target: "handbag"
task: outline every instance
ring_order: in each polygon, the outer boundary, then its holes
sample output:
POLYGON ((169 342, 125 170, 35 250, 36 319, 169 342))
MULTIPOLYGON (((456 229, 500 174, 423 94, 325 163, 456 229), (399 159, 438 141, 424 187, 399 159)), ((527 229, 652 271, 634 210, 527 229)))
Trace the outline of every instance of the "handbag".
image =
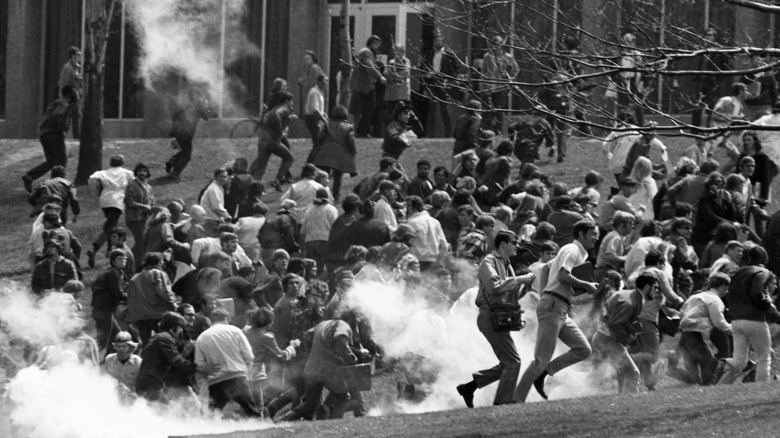
POLYGON ((660 332, 669 336, 675 336, 679 329, 681 318, 678 312, 672 309, 662 305, 659 309, 658 320, 658 328, 660 332))
MULTIPOLYGON (((483 287, 482 292, 485 298, 490 314, 492 328, 494 332, 518 331, 525 327, 525 322, 522 318, 523 311, 521 306, 517 301, 518 294, 513 291, 507 291, 504 293, 510 299, 505 299, 493 306, 492 305, 483 287)), ((508 269, 513 272, 511 266, 508 269)), ((521 288, 525 287, 527 285, 522 285, 521 288)))

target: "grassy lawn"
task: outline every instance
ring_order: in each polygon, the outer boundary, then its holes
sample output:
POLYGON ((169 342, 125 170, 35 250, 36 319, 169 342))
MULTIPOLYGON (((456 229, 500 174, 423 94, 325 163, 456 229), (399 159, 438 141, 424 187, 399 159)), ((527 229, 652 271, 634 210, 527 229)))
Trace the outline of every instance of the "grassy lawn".
MULTIPOLYGON (((10 140, 0 143, 0 156, 6 157, 0 164, 0 171, 7 176, 0 181, 0 201, 4 214, 0 216, 0 226, 4 231, 0 236, 0 246, 7 255, 0 260, 0 277, 7 277, 26 282, 29 277, 27 258, 31 208, 25 201, 27 195, 22 186, 20 178, 26 170, 43 159, 39 143, 34 140, 10 140)), ((173 199, 183 199, 188 206, 194 203, 198 192, 208 183, 212 170, 239 156, 247 157, 251 161, 256 155, 254 140, 196 139, 193 160, 178 182, 153 187, 157 203, 162 205, 173 199)), ((565 182, 571 187, 582 184, 585 173, 592 169, 600 171, 606 180, 601 192, 606 195, 609 185, 614 185, 613 179, 606 169, 606 160, 601 152, 599 141, 572 138, 569 143, 569 155, 564 163, 559 164, 544 157, 538 165, 556 181, 565 182)), ((150 165, 153 177, 164 174, 163 164, 172 153, 167 139, 107 140, 104 146, 104 161, 106 165, 110 156, 119 153, 124 155, 130 168, 140 161, 150 165)), ((95 197, 87 187, 80 187, 79 194, 82 206, 82 215, 77 223, 67 224, 86 249, 99 233, 104 218, 95 197)), ((419 139, 403 156, 401 161, 408 173, 413 174, 417 160, 426 158, 436 165, 441 164, 449 166, 452 142, 444 139, 419 139)), ((343 191, 349 191, 362 177, 375 172, 381 153, 381 140, 362 140, 358 141, 358 168, 360 175, 355 178, 345 177, 343 191)), ((291 142, 296 161, 293 170, 297 174, 310 148, 310 140, 296 139, 291 142)), ((683 149, 690 143, 685 139, 664 138, 673 161, 680 157, 683 149)), ((78 144, 70 141, 68 147, 69 162, 68 177, 75 176, 78 144)), ((270 188, 265 199, 273 212, 278 205, 279 194, 270 188)), ((268 179, 274 175, 278 166, 278 159, 272 158, 267 173, 268 179)), ((98 259, 99 268, 104 261, 102 254, 98 259)))
MULTIPOLYGON (((492 409, 458 410, 419 415, 392 415, 331 423, 305 423, 268 431, 268 436, 442 436, 470 436, 487 434, 494 436, 543 435, 547 436, 578 435, 621 436, 680 435, 687 436, 744 434, 750 430, 772 431, 775 416, 766 412, 776 400, 776 393, 765 389, 756 394, 738 388, 674 389, 667 378, 664 390, 658 393, 624 397, 604 396, 492 409), (721 415, 739 415, 737 422, 711 421, 721 415), (733 411, 741 406, 752 406, 749 414, 733 411)), ((9 140, 0 142, 0 171, 7 176, 0 181, 0 201, 4 214, 0 216, 0 246, 6 255, 0 259, 0 277, 28 283, 30 278, 27 260, 31 219, 24 189, 20 178, 25 171, 43 159, 39 142, 32 140, 9 140)), ((212 170, 240 156, 253 160, 257 153, 254 140, 196 139, 193 160, 178 182, 153 186, 157 203, 163 205, 173 199, 183 199, 188 206, 195 202, 198 192, 208 183, 212 170)), ((545 157, 539 164, 543 172, 572 187, 581 184, 587 171, 594 169, 604 174, 605 183, 601 190, 605 200, 613 179, 607 170, 600 141, 571 138, 567 160, 559 165, 545 157)), ((140 161, 150 165, 153 177, 164 174, 163 164, 172 153, 168 139, 106 141, 104 147, 104 164, 114 154, 124 154, 130 168, 140 161)), ((103 220, 96 196, 85 187, 80 187, 82 214, 77 223, 68 225, 86 249, 99 233, 103 220)), ((425 158, 436 164, 450 165, 452 140, 422 139, 416 141, 400 160, 408 173, 413 174, 416 160, 425 158)), ((343 192, 349 191, 360 179, 376 170, 381 153, 381 140, 358 140, 358 178, 345 178, 343 192)), ((395 398, 395 384, 399 376, 385 373, 374 380, 374 391, 365 395, 368 406, 390 406, 395 398)), ((310 147, 310 140, 296 139, 291 142, 296 161, 292 172, 297 175, 310 147)), ((90 299, 89 289, 96 274, 106 267, 105 254, 99 254, 96 269, 89 269, 82 257, 88 293, 81 300, 87 306, 90 299)), ((676 161, 690 142, 681 138, 662 138, 669 147, 671 159, 676 161)), ((68 177, 75 176, 78 144, 70 142, 68 177)), ((265 199, 273 211, 277 208, 280 194, 270 188, 265 199)), ((272 158, 266 175, 274 176, 279 163, 277 158, 272 158)), ((525 364, 531 358, 523 356, 525 364)), ((229 436, 255 436, 237 434, 229 436)))

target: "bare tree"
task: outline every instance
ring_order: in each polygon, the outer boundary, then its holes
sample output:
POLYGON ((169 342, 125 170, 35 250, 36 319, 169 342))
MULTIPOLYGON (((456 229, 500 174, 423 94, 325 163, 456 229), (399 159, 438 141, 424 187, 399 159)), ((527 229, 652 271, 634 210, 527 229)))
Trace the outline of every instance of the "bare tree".
POLYGON ((103 142, 102 131, 104 107, 104 76, 106 49, 111 23, 118 0, 87 0, 85 9, 86 21, 86 45, 84 53, 84 95, 78 167, 75 184, 86 184, 90 175, 102 168, 102 158, 103 142))
POLYGON ((351 48, 349 12, 350 0, 342 0, 342 6, 340 16, 340 22, 339 41, 341 57, 340 64, 340 69, 341 74, 340 83, 340 92, 337 104, 347 107, 349 103, 350 95, 350 89, 349 85, 352 65, 352 52, 351 48))
MULTIPOLYGON (((715 99, 731 93, 731 83, 738 81, 748 82, 761 75, 773 75, 780 62, 780 50, 773 48, 773 36, 767 31, 755 38, 751 29, 735 29, 734 17, 740 8, 752 10, 769 23, 769 16, 780 12, 780 7, 760 1, 746 0, 713 0, 708 3, 712 9, 709 25, 705 26, 702 11, 692 9, 691 1, 604 0, 600 2, 590 1, 531 0, 519 2, 507 0, 455 0, 438 4, 433 11, 435 26, 466 39, 470 52, 459 52, 463 61, 470 60, 469 78, 447 78, 458 88, 463 99, 452 103, 460 106, 468 98, 481 98, 479 90, 487 86, 509 83, 512 87, 513 115, 535 113, 572 124, 604 130, 612 130, 618 111, 637 111, 663 120, 656 129, 676 134, 696 128, 687 117, 671 116, 711 110, 715 99), (474 62, 492 47, 490 41, 496 36, 506 37, 502 48, 514 57, 520 65, 521 74, 512 78, 487 78, 479 70, 479 64, 474 62), (555 111, 544 98, 555 94, 568 103, 568 112, 555 111), (705 27, 717 29, 720 38, 713 40, 705 34, 705 27), (629 85, 635 78, 640 78, 638 87, 629 85), (633 34, 634 39, 623 39, 626 32, 633 34)), ((718 128, 702 127, 698 132, 718 133, 718 128)))

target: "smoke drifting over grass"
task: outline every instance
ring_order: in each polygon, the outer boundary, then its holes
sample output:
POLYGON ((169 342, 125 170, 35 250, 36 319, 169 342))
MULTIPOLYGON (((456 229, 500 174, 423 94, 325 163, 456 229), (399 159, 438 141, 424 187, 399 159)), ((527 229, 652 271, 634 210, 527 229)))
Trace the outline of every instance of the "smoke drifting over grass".
MULTIPOLYGON (((417 386, 426 392, 427 396, 419 402, 400 400, 393 406, 374 408, 369 415, 381 415, 387 411, 415 413, 463 408, 465 403, 454 387, 471 379, 474 372, 494 366, 498 361, 486 339, 479 331, 476 324, 478 309, 474 304, 477 288, 468 289, 451 311, 440 313, 446 325, 437 327, 436 318, 424 313, 429 306, 423 299, 408 297, 402 284, 388 283, 358 282, 349 294, 348 302, 362 311, 371 321, 374 340, 384 347, 386 356, 401 360, 409 369, 411 375, 425 375, 433 371, 433 380, 417 386), (409 361, 410 354, 426 357, 422 363, 409 361)), ((590 362, 564 370, 546 381, 550 400, 578 397, 605 393, 615 390, 611 384, 603 385, 600 375, 592 379, 590 362)), ((522 361, 522 373, 533 359, 537 323, 536 318, 536 304, 539 300, 529 293, 522 301, 525 311, 526 329, 511 333, 522 361)), ((491 406, 497 383, 475 392, 475 406, 491 406)), ((542 401, 541 397, 533 389, 527 398, 528 402, 542 401)), ((555 356, 569 348, 559 342, 555 356)))
POLYGON ((207 84, 212 103, 223 101, 224 110, 230 112, 241 112, 226 91, 246 89, 238 78, 227 73, 225 69, 235 62, 247 56, 259 56, 260 49, 249 40, 244 30, 246 2, 242 0, 135 0, 125 4, 141 42, 142 50, 139 73, 146 81, 148 87, 164 95, 174 95, 178 93, 170 82, 169 75, 174 74, 186 77, 191 84, 207 84))
POLYGON ((0 346, 14 354, 17 364, 25 366, 21 352, 26 342, 33 351, 38 351, 41 347, 52 346, 45 366, 32 365, 22 369, 8 383, 6 396, 0 400, 0 412, 10 412, 6 418, 0 420, 0 436, 13 429, 14 438, 95 438, 118 437, 144 438, 206 433, 221 433, 239 430, 258 430, 270 425, 257 421, 233 421, 223 420, 214 415, 201 416, 199 412, 188 411, 174 403, 164 409, 148 405, 143 401, 131 402, 120 397, 115 380, 88 363, 81 363, 78 359, 77 343, 71 342, 74 334, 83 328, 82 312, 78 310, 72 297, 66 294, 55 293, 36 301, 25 287, 13 282, 2 280, 0 286, 0 346))

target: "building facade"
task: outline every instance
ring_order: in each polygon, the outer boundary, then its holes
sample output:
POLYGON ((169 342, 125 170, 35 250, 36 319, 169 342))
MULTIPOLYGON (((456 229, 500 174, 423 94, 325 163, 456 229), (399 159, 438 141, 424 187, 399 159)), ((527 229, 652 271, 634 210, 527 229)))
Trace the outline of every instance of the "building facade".
MULTIPOLYGON (((774 16, 736 7, 717 0, 656 0, 652 2, 609 0, 531 0, 520 2, 443 0, 419 1, 349 0, 350 38, 355 49, 362 48, 370 35, 382 37, 381 53, 386 53, 390 43, 403 43, 414 66, 431 47, 435 31, 441 31, 447 44, 463 61, 465 77, 474 74, 475 61, 487 50, 486 39, 496 34, 514 35, 551 52, 558 50, 563 35, 575 34, 583 40, 583 46, 596 47, 599 40, 615 41, 624 30, 637 32, 639 45, 668 44, 673 35, 663 26, 672 26, 693 33, 701 33, 707 25, 716 25, 736 44, 771 47, 777 39, 774 16)), ((299 108, 304 97, 296 82, 302 73, 304 51, 312 50, 318 54, 321 67, 331 78, 329 96, 336 96, 336 76, 341 60, 338 37, 342 0, 247 0, 243 26, 247 39, 257 46, 259 52, 222 67, 240 86, 225 85, 218 93, 224 100, 215 102, 216 118, 201 124, 198 136, 226 136, 234 122, 248 116, 257 116, 274 77, 286 78, 299 108)), ((0 0, 0 138, 35 138, 37 123, 46 105, 56 97, 58 77, 70 46, 84 47, 85 8, 90 0, 0 0)), ((168 136, 167 108, 138 74, 138 59, 142 55, 136 27, 121 4, 114 12, 108 44, 104 91, 104 136, 108 138, 168 136)), ((662 79, 650 99, 664 112, 684 112, 683 97, 691 94, 694 86, 684 77, 674 85, 662 79)), ((536 57, 515 51, 524 83, 538 81, 541 77, 536 57)), ((215 44, 223 48, 229 36, 215 32, 215 44)), ((515 93, 511 105, 518 108, 529 104, 515 93)), ((213 0, 213 13, 218 15, 220 3, 242 0, 213 0)), ((296 124, 295 134, 303 135, 305 130, 296 124)), ((416 91, 420 85, 415 76, 412 87, 416 91)))

